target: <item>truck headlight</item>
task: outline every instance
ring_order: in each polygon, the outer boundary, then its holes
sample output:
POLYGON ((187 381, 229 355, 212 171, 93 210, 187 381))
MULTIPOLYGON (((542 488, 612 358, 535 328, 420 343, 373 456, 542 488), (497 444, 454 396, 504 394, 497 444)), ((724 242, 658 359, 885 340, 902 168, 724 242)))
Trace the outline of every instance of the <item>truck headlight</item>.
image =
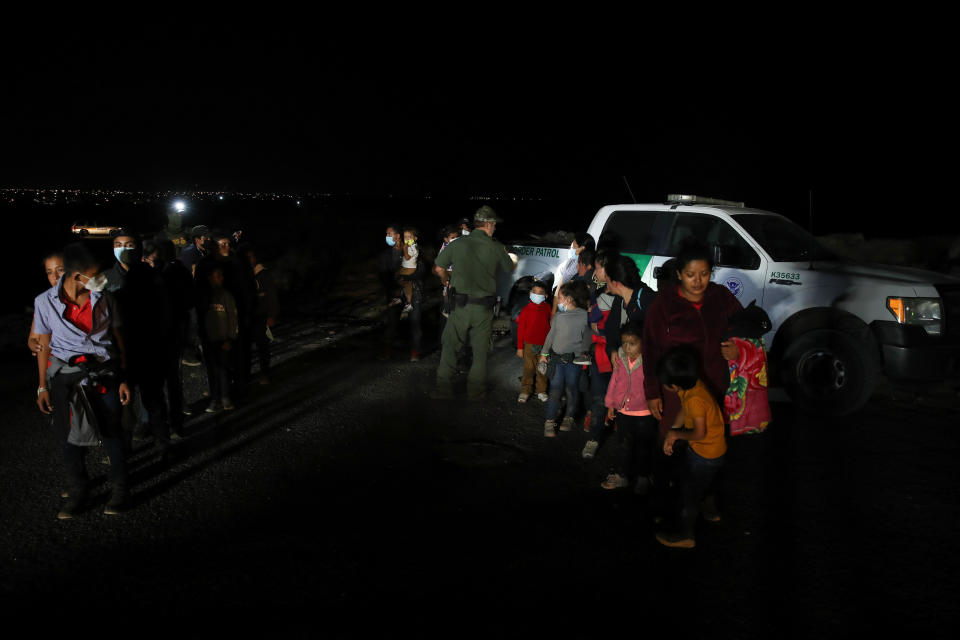
POLYGON ((942 325, 942 306, 939 298, 888 297, 887 302, 887 307, 897 320, 901 324, 922 326, 929 335, 940 336, 942 325))

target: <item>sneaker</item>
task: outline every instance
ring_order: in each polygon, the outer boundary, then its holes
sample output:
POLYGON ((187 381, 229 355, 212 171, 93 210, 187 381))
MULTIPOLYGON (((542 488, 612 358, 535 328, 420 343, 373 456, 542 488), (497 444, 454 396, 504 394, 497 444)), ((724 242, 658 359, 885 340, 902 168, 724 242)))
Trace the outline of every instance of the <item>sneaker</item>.
POLYGON ((577 356, 573 359, 573 364, 578 365, 590 365, 592 361, 591 360, 588 354, 584 353, 577 356))
POLYGON ((596 452, 599 446, 599 442, 596 440, 588 440, 584 446, 582 450, 581 454, 584 459, 590 459, 594 458, 596 452))
POLYGON ((411 304, 408 304, 403 307, 402 312, 405 313, 409 313, 413 308, 411 304))
POLYGON ((656 539, 663 545, 674 548, 685 548, 687 549, 695 547, 695 539, 691 536, 679 533, 672 533, 661 531, 656 533, 656 539))
POLYGON ((526 403, 530 396, 530 394, 528 393, 520 393, 517 399, 518 403, 526 403))
MULTIPOLYGON (((63 520, 72 518, 83 510, 86 500, 86 493, 79 491, 72 496, 68 495, 65 496, 67 499, 64 505, 58 513, 56 518, 63 520)), ((67 494, 70 492, 65 491, 62 493, 67 494)))
POLYGON ((212 401, 205 410, 206 413, 217 413, 223 410, 223 405, 218 401, 212 401))
POLYGON ((722 520, 721 514, 720 513, 716 506, 715 501, 712 496, 711 496, 704 499, 700 504, 700 512, 703 518, 707 522, 716 523, 722 520))
POLYGON ((395 298, 390 302, 388 306, 394 306, 402 304, 402 299, 398 297, 396 298, 395 298))
POLYGON ((538 393, 537 396, 538 400, 542 402, 547 402, 549 398, 548 394, 544 392, 540 393, 538 393))
POLYGON ((410 358, 410 362, 417 362, 420 360, 418 352, 415 350, 411 350, 410 358))
POLYGON ((544 424, 544 437, 555 437, 556 434, 555 431, 557 424, 555 420, 546 420, 544 424))
POLYGON ((197 359, 190 356, 186 356, 181 359, 181 363, 186 366, 194 367, 201 366, 202 363, 197 359))
POLYGON ((622 488, 629 486, 629 481, 622 474, 611 473, 607 477, 601 484, 602 488, 610 490, 622 488))
POLYGON ((235 409, 235 406, 229 398, 225 399, 224 398, 222 405, 223 409, 227 411, 231 411, 235 409))
POLYGON ((565 416, 559 428, 560 431, 568 432, 571 431, 575 423, 573 416, 565 416))
POLYGON ((114 489, 104 509, 103 513, 106 515, 115 515, 120 513, 125 510, 126 504, 128 499, 128 495, 126 489, 114 489))

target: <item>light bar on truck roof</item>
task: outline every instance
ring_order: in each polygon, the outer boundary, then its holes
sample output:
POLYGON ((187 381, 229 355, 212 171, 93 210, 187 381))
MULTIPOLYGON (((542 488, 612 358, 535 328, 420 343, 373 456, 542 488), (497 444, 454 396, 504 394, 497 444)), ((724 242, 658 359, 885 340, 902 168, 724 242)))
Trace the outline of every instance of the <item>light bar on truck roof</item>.
POLYGON ((673 204, 686 204, 691 205, 695 204, 708 205, 715 205, 728 206, 742 208, 746 205, 742 202, 730 201, 716 198, 682 194, 669 194, 667 197, 667 202, 673 204))

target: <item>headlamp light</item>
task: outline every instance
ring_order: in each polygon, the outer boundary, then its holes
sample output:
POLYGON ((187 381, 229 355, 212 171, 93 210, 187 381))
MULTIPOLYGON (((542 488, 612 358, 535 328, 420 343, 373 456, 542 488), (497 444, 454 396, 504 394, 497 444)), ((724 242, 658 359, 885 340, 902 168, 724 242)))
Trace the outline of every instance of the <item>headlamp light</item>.
POLYGON ((922 326, 929 335, 940 336, 942 329, 942 307, 940 298, 891 297, 887 297, 887 307, 899 324, 922 326))

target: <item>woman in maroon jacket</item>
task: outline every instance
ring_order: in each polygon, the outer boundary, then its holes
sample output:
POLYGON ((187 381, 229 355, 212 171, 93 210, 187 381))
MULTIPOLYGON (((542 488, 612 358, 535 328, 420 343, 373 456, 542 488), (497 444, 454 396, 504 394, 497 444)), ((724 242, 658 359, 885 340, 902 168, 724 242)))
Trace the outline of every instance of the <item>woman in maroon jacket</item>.
POLYGON ((720 404, 729 382, 727 359, 736 359, 736 347, 732 341, 724 342, 721 337, 732 314, 742 309, 741 304, 728 289, 709 280, 714 266, 710 250, 701 244, 690 244, 682 248, 676 260, 678 281, 661 289, 646 313, 642 343, 645 394, 650 411, 659 421, 662 434, 672 425, 680 406, 678 394, 663 390, 656 373, 660 358, 674 346, 687 345, 694 347, 700 354, 703 380, 720 404))

